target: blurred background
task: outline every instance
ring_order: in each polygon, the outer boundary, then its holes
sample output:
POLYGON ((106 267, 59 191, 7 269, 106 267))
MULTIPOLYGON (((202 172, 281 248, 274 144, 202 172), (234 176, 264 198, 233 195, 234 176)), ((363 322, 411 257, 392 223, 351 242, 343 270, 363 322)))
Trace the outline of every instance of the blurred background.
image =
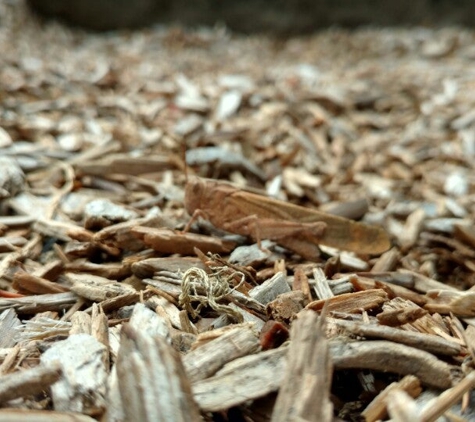
POLYGON ((114 0, 85 0, 73 2, 67 2, 63 0, 28 0, 29 4, 38 14, 50 18, 56 18, 74 25, 96 30, 108 30, 140 27, 157 23, 170 23, 188 25, 212 25, 222 23, 232 30, 248 33, 253 32, 270 32, 280 34, 296 34, 309 33, 316 29, 333 25, 348 27, 371 24, 378 25, 473 25, 475 14, 473 3, 468 0, 284 0, 114 0))

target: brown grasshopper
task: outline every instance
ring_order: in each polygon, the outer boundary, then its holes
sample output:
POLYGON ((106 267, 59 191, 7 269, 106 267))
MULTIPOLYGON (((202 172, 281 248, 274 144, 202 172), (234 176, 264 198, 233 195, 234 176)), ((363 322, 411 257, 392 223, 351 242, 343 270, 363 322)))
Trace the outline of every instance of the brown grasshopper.
POLYGON ((204 178, 192 177, 187 182, 185 192, 185 208, 192 218, 185 228, 186 232, 199 215, 211 222, 214 226, 233 233, 248 236, 259 243, 261 239, 269 239, 309 260, 315 259, 319 254, 318 244, 329 246, 362 254, 379 254, 389 249, 390 243, 388 235, 382 228, 361 223, 341 217, 238 189, 227 183, 204 178))

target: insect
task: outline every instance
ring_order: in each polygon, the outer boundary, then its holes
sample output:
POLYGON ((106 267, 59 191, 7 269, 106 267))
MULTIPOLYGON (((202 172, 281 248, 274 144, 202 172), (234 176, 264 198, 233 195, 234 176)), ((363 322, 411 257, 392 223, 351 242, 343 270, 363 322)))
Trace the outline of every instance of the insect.
POLYGON ((379 254, 390 248, 389 237, 383 228, 369 225, 326 213, 313 209, 303 207, 236 188, 229 183, 195 177, 190 177, 187 182, 185 190, 185 208, 192 217, 184 231, 189 229, 193 221, 200 216, 211 222, 214 226, 233 233, 251 237, 255 241, 260 242, 261 239, 269 239, 309 260, 315 259, 320 253, 318 246, 320 244, 363 254, 379 254))

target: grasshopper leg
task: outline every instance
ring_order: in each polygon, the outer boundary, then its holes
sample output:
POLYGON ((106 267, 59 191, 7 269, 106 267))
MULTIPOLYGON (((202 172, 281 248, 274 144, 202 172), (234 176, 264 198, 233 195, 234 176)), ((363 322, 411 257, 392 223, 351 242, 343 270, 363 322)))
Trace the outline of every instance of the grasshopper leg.
POLYGON ((192 216, 191 217, 182 231, 184 233, 185 233, 189 232, 193 223, 197 221, 197 219, 201 217, 202 218, 207 219, 208 217, 207 213, 200 209, 195 209, 192 216))
POLYGON ((264 252, 270 253, 270 251, 262 246, 262 228, 260 222, 260 220, 257 215, 254 214, 226 223, 223 227, 225 230, 236 233, 243 234, 252 238, 257 243, 259 248, 264 252))
POLYGON ((326 229, 327 225, 323 222, 304 223, 268 218, 260 218, 256 215, 250 215, 243 218, 224 224, 223 229, 251 237, 256 241, 260 249, 263 250, 261 243, 262 239, 266 238, 277 242, 285 240, 296 239, 300 239, 300 241, 318 244, 326 229))

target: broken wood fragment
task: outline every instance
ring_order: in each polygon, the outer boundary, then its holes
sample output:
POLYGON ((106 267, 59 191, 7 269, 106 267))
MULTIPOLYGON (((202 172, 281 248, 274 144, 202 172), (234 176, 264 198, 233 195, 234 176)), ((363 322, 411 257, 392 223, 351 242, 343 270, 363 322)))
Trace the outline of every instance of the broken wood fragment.
POLYGON ((431 300, 423 307, 431 312, 436 312, 444 314, 452 313, 456 316, 469 318, 475 316, 475 292, 473 291, 458 292, 454 291, 440 290, 432 290, 427 292, 427 295, 431 300))
POLYGON ((70 412, 63 412, 43 410, 25 409, 0 409, 0 422, 93 422, 97 420, 84 414, 70 412))
POLYGON ((424 316, 427 314, 427 311, 417 306, 412 307, 408 307, 407 309, 385 310, 377 315, 376 316, 381 325, 384 325, 392 327, 399 326, 409 323, 411 323, 424 316))
POLYGON ((44 365, 48 365, 59 362, 63 375, 62 379, 52 386, 52 397, 55 410, 64 411, 74 411, 88 414, 103 413, 106 404, 105 400, 107 371, 103 357, 106 347, 89 334, 76 334, 70 336, 65 340, 57 342, 41 355, 41 361, 44 365))
POLYGON ((304 307, 305 298, 303 292, 299 291, 291 291, 289 292, 280 294, 277 298, 267 304, 266 308, 268 317, 273 319, 289 325, 297 316, 297 315, 304 307))
POLYGON ((15 339, 16 335, 16 330, 21 324, 21 322, 17 316, 15 310, 11 308, 3 311, 0 315, 0 348, 6 348, 14 346, 16 343, 15 339))
POLYGON ((306 309, 310 309, 316 311, 320 311, 327 302, 328 304, 328 312, 341 312, 356 313, 365 310, 374 309, 379 307, 388 300, 387 294, 381 289, 372 289, 358 292, 339 295, 325 300, 317 300, 310 303, 306 306, 306 309))
POLYGON ((327 340, 322 327, 323 323, 322 318, 309 311, 302 312, 291 329, 291 340, 287 357, 288 361, 285 375, 274 406, 271 421, 276 422, 283 422, 291 420, 301 420, 317 422, 329 422, 333 420, 333 406, 330 400, 330 390, 333 370, 327 340))
POLYGON ((457 355, 461 353, 461 348, 460 344, 432 335, 402 330, 386 326, 381 326, 374 324, 367 324, 363 322, 348 321, 332 318, 328 318, 328 324, 334 324, 356 335, 369 338, 377 338, 391 341, 424 350, 431 353, 452 356, 457 355))
POLYGON ((61 293, 29 296, 19 298, 9 299, 4 299, 0 298, 0 311, 11 308, 20 314, 34 314, 47 311, 58 311, 69 308, 71 306, 78 300, 78 296, 72 292, 65 293, 61 293))
POLYGON ((249 294, 253 299, 263 304, 266 304, 277 298, 279 294, 290 292, 290 288, 288 284, 287 279, 284 273, 278 271, 274 276, 258 286, 252 289, 249 294))
POLYGON ((396 266, 399 255, 397 248, 392 248, 385 252, 379 257, 374 265, 371 269, 371 272, 376 273, 386 272, 393 271, 395 266, 396 266))
POLYGON ((217 411, 229 408, 247 401, 258 398, 278 389, 282 382, 286 366, 286 348, 279 348, 239 358, 227 364, 213 376, 194 384, 192 389, 195 400, 203 411, 217 411), (219 388, 223 385, 227 385, 226 389, 219 388))
POLYGON ((17 398, 38 394, 45 390, 61 378, 62 374, 62 369, 58 363, 52 363, 50 364, 40 365, 30 369, 19 372, 14 372, 0 377, 0 403, 4 404, 4 403, 17 398))
POLYGON ((183 273, 194 266, 205 270, 205 267, 199 259, 187 257, 180 258, 170 257, 166 257, 164 258, 152 258, 141 260, 132 264, 132 271, 137 277, 142 278, 152 277, 157 272, 165 270, 172 272, 176 272, 180 271, 183 273))
POLYGON ((85 274, 66 273, 65 277, 71 285, 71 291, 84 298, 92 301, 99 302, 123 295, 134 293, 135 289, 126 284, 121 283, 98 276, 85 274))
POLYGON ((412 375, 407 375, 399 381, 390 384, 374 398, 361 414, 365 419, 366 422, 375 422, 378 420, 383 420, 387 415, 388 395, 393 391, 397 389, 404 391, 413 398, 416 398, 422 391, 422 389, 418 378, 412 375))
POLYGON ((424 420, 420 418, 420 413, 417 407, 416 402, 412 399, 410 395, 403 390, 397 388, 389 392, 387 399, 387 406, 389 415, 394 422, 421 422, 424 420))
POLYGON ((18 291, 23 293, 36 294, 61 293, 71 291, 68 287, 50 281, 41 277, 35 276, 26 272, 22 271, 17 271, 14 275, 12 286, 18 291))
POLYGON ((211 376, 227 363, 243 356, 249 355, 259 350, 259 342, 256 336, 250 328, 243 327, 233 329, 228 331, 219 337, 207 343, 200 347, 194 349, 184 356, 183 361, 184 367, 189 379, 192 384, 211 376))
POLYGON ((179 357, 169 344, 160 336, 150 337, 141 332, 141 330, 125 324, 122 330, 121 339, 121 346, 117 360, 117 371, 119 388, 126 420, 157 421, 161 422, 176 421, 197 421, 201 420, 200 414, 191 394, 191 389, 179 357))
POLYGON ((414 375, 419 378, 421 382, 427 385, 443 389, 447 389, 452 385, 451 366, 427 352, 423 351, 404 345, 382 340, 374 341, 351 342, 334 340, 330 342, 330 351, 335 368, 339 369, 358 368, 370 369, 380 371, 388 371, 402 375, 414 375))
POLYGON ((441 393, 436 399, 432 401, 423 408, 420 415, 422 420, 425 422, 431 422, 436 420, 441 416, 456 403, 461 400, 464 394, 474 389, 475 385, 475 372, 472 371, 451 388, 441 393))
POLYGON ((311 301, 312 299, 309 282, 308 278, 303 269, 299 267, 295 270, 294 274, 294 278, 292 286, 293 291, 294 290, 299 290, 303 292, 306 297, 306 299, 307 303, 311 301))
MULTIPOLYGON (((403 286, 398 285, 394 284, 390 281, 381 281, 378 274, 375 279, 364 277, 359 275, 357 276, 350 276, 350 281, 353 285, 355 289, 359 290, 361 289, 365 290, 369 289, 380 288, 384 289, 391 297, 394 296, 403 298, 411 301, 419 305, 426 304, 427 300, 423 295, 403 286)), ((371 275, 371 273, 366 273, 366 275, 371 275)))

